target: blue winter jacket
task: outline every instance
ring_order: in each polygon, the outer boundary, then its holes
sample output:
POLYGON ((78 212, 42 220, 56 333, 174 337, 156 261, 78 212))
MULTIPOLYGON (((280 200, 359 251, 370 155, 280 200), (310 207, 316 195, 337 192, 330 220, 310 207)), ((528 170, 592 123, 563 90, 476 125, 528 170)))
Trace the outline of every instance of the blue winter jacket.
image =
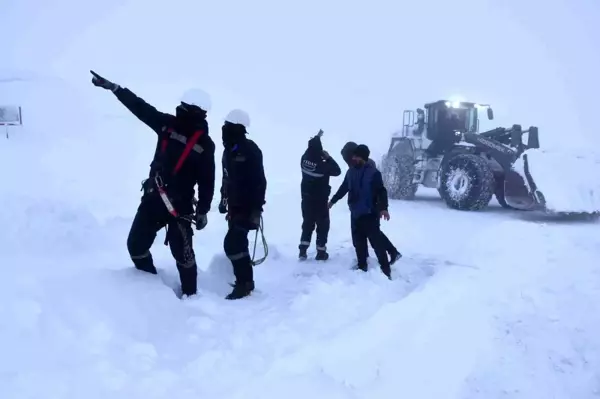
POLYGON ((388 209, 388 202, 387 191, 384 186, 381 173, 371 163, 367 163, 360 167, 352 167, 348 170, 342 183, 330 201, 334 204, 348 194, 348 203, 351 213, 351 217, 354 219, 364 215, 375 214, 388 209))

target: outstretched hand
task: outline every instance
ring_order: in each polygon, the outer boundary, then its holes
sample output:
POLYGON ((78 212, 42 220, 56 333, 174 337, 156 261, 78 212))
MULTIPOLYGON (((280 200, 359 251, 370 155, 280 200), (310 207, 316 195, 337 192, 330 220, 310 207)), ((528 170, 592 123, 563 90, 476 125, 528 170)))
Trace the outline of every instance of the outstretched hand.
POLYGON ((120 86, 104 78, 92 70, 89 71, 93 75, 92 82, 96 87, 101 87, 101 88, 115 92, 119 87, 120 86))

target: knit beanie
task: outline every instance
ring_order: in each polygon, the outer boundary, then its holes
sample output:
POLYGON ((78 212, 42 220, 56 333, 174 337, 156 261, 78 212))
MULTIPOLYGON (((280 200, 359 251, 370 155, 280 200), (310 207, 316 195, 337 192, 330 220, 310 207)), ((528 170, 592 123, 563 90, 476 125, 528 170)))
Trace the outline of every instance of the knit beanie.
POLYGON ((370 152, 369 148, 366 145, 362 144, 358 145, 354 151, 354 155, 362 159, 366 162, 367 162, 369 158, 370 152))

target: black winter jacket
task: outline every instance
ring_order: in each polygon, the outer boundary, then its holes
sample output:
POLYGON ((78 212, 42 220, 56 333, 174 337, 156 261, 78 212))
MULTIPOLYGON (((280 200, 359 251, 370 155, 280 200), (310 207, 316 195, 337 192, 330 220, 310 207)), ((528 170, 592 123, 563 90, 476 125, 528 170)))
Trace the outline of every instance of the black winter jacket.
POLYGON ((321 144, 319 138, 314 138, 309 141, 309 145, 307 149, 301 157, 301 169, 302 173, 301 190, 302 200, 322 200, 327 201, 331 191, 331 188, 329 183, 330 177, 341 176, 341 170, 338 164, 332 157, 324 158, 321 144))
POLYGON ((209 212, 215 189, 215 145, 209 135, 208 126, 205 120, 198 121, 196 126, 187 126, 178 121, 174 115, 161 112, 126 88, 120 88, 115 91, 116 97, 140 120, 157 133, 158 139, 153 160, 150 166, 149 178, 145 184, 146 189, 153 192, 154 179, 157 174, 161 176, 167 192, 178 212, 186 214, 193 211, 192 201, 194 197, 194 186, 198 184, 198 201, 196 211, 201 214, 205 214, 209 212), (198 131, 202 132, 196 143, 190 150, 186 159, 175 176, 173 172, 185 149, 188 139, 198 131))
POLYGON ((226 200, 229 214, 239 216, 248 216, 253 212, 262 211, 265 203, 266 188, 267 184, 263 164, 263 156, 259 147, 251 139, 243 138, 229 149, 225 147, 222 159, 223 177, 221 189, 221 201, 226 200))

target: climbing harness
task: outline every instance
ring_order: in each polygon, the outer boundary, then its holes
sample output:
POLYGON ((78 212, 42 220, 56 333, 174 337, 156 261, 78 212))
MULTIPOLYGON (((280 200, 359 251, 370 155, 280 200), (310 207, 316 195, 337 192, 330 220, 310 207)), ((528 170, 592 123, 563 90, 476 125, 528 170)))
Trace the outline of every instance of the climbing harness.
POLYGON ((252 258, 251 260, 254 267, 261 264, 267 259, 268 255, 268 245, 264 233, 264 225, 262 216, 261 215, 259 225, 256 231, 253 251, 252 258), (260 232, 264 255, 257 260, 255 260, 257 244, 258 242, 258 236, 260 232))

